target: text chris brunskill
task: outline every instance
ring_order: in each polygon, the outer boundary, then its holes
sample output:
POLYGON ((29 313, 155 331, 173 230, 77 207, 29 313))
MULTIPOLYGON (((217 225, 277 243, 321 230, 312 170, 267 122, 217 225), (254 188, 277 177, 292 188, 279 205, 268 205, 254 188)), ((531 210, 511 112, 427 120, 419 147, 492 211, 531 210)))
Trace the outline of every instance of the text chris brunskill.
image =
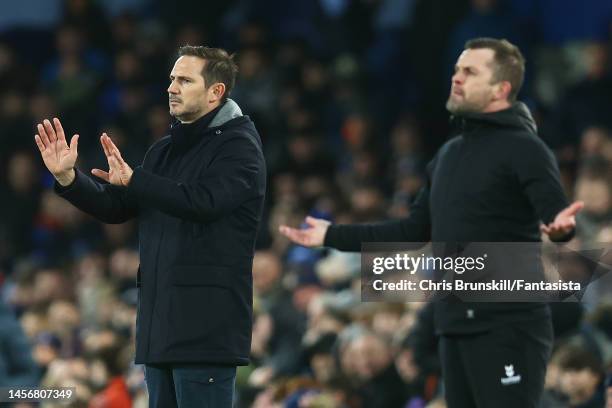
POLYGON ((463 243, 367 243, 362 246, 362 270, 361 292, 363 301, 407 302, 451 299, 469 302, 525 302, 582 301, 586 294, 589 299, 598 296, 596 288, 608 285, 600 285, 611 278, 608 245, 579 252, 558 244, 547 245, 541 242, 525 242, 511 243, 489 242, 463 243))

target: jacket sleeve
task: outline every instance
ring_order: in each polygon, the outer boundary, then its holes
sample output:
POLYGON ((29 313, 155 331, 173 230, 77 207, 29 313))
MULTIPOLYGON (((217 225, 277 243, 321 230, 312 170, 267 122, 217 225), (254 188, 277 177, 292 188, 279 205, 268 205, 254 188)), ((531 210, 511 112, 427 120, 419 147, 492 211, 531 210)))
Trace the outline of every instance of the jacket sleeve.
POLYGON ((138 206, 137 202, 128 196, 126 187, 112 185, 99 183, 77 169, 75 169, 75 180, 68 186, 62 186, 55 181, 54 189, 56 193, 67 200, 78 208, 103 222, 111 224, 116 224, 125 222, 138 215, 138 206))
POLYGON ((429 242, 431 235, 431 224, 429 200, 430 193, 431 173, 435 165, 435 158, 428 166, 428 179, 426 185, 422 187, 416 198, 410 207, 410 215, 405 219, 366 224, 344 225, 333 225, 329 227, 323 245, 345 251, 361 251, 361 243, 366 242, 429 242))
POLYGON ((149 206, 172 216, 187 220, 199 222, 214 220, 230 213, 243 203, 262 194, 260 178, 266 176, 261 152, 254 141, 246 140, 242 137, 232 137, 219 146, 217 153, 208 168, 195 181, 183 182, 160 176, 140 167, 135 168, 128 188, 129 194, 135 197, 142 206, 149 206))
MULTIPOLYGON (((517 146, 521 149, 513 154, 514 166, 520 185, 539 218, 543 223, 547 224, 553 221, 558 213, 569 205, 560 180, 560 172, 555 158, 551 150, 536 136, 528 136, 521 139, 517 146)), ((573 232, 561 240, 570 240, 574 236, 573 232)))
POLYGON ((410 215, 405 219, 366 224, 342 225, 331 225, 326 233, 324 245, 330 247, 345 251, 360 251, 362 242, 428 242, 430 238, 429 193, 429 187, 427 186, 422 188, 414 202, 410 208, 410 215))

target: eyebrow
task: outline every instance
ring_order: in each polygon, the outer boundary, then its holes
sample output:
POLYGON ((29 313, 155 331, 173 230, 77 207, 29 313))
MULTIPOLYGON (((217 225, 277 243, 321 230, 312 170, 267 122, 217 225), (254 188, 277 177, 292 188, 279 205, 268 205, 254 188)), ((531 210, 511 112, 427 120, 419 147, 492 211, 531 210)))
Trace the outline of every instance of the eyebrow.
POLYGON ((463 66, 455 65, 454 69, 455 71, 455 72, 459 69, 465 69, 474 71, 476 73, 480 72, 479 71, 479 69, 474 66, 470 65, 463 66))
POLYGON ((185 79, 194 80, 194 78, 188 76, 184 76, 180 75, 175 77, 176 76, 170 75, 169 74, 169 78, 170 80, 177 79, 185 79))

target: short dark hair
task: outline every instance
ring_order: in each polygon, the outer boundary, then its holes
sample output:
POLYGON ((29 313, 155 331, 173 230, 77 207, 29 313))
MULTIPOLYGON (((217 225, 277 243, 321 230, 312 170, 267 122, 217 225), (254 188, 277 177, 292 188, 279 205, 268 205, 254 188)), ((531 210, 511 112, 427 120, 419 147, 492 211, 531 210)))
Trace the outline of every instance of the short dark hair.
POLYGON ((580 371, 586 369, 597 375, 603 376, 605 372, 603 364, 597 356, 583 346, 575 344, 564 344, 556 351, 552 359, 563 371, 580 371))
POLYGON ((524 81, 525 65, 525 59, 518 47, 505 39, 497 39, 484 37, 470 40, 465 43, 464 49, 490 49, 494 51, 493 80, 496 83, 503 81, 508 81, 511 85, 511 90, 507 98, 511 102, 515 101, 524 81))
POLYGON ((216 83, 223 83, 225 86, 225 92, 221 101, 225 101, 234 87, 238 70, 237 64, 233 61, 235 55, 231 55, 223 49, 204 46, 196 46, 186 45, 179 48, 178 53, 178 57, 185 56, 194 56, 205 60, 205 64, 202 73, 206 87, 216 83))

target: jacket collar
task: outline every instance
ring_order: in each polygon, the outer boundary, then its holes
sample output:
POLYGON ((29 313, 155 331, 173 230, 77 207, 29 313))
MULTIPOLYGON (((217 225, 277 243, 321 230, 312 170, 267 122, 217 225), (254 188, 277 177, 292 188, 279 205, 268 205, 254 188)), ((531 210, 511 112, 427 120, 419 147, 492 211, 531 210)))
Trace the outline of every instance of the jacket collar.
POLYGON ((170 128, 171 141, 174 146, 179 149, 187 149, 197 143, 202 137, 206 137, 213 134, 212 130, 222 126, 229 121, 237 117, 243 116, 240 107, 233 100, 228 99, 224 104, 219 106, 195 121, 187 124, 176 121, 173 122, 170 128))
POLYGON ((531 133, 537 133, 537 127, 529 109, 523 102, 516 102, 510 107, 500 111, 488 113, 464 113, 451 116, 451 122, 454 128, 461 132, 469 132, 481 128, 491 127, 502 128, 511 128, 519 130, 527 131, 531 133))

